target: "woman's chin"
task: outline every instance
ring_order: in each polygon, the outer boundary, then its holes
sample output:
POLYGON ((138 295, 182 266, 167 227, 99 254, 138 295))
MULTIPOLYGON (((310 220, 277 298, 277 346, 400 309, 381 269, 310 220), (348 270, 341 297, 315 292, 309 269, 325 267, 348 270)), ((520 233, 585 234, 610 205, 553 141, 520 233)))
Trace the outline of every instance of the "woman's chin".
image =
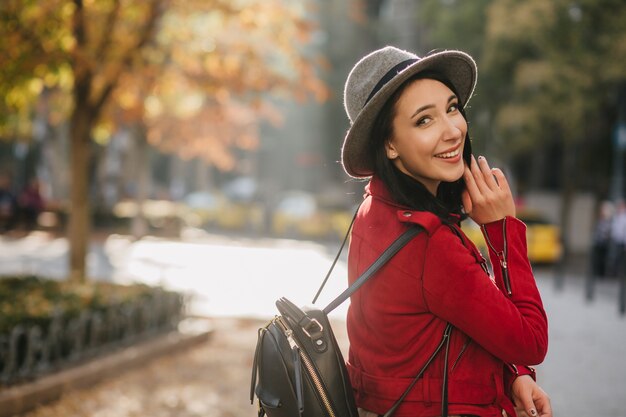
POLYGON ((462 178, 464 173, 464 167, 462 164, 459 169, 455 169, 454 172, 447 173, 446 177, 447 178, 442 181, 449 182, 455 182, 462 178))

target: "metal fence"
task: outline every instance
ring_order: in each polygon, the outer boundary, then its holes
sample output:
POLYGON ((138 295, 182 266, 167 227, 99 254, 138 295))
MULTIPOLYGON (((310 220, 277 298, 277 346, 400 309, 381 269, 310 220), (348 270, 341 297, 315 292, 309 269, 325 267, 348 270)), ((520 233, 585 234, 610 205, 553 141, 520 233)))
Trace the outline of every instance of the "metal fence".
POLYGON ((149 296, 130 302, 121 303, 96 310, 84 310, 77 316, 69 317, 60 311, 55 312, 46 324, 29 326, 17 325, 8 333, 0 335, 0 384, 9 385, 34 379, 39 376, 72 365, 81 361, 175 328, 183 317, 186 300, 182 294, 164 291, 155 291, 149 296))

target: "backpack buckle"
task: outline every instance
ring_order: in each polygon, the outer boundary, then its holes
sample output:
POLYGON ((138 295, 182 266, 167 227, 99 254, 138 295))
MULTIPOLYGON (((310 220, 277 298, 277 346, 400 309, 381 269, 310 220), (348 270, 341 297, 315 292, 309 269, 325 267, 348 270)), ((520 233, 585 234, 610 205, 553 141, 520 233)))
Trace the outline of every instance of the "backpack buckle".
POLYGON ((310 338, 313 338, 307 329, 312 327, 310 326, 315 325, 318 327, 320 333, 323 332, 323 326, 319 322, 317 319, 313 318, 307 323, 306 327, 302 327, 303 332, 310 338))

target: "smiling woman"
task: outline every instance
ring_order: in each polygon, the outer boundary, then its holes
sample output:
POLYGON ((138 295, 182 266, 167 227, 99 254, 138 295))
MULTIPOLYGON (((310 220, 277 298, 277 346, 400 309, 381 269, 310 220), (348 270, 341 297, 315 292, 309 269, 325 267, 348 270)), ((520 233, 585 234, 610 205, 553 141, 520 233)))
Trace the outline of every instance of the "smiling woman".
POLYGON ((390 46, 370 53, 356 64, 346 82, 344 98, 351 125, 343 143, 342 162, 347 175, 370 179, 352 229, 347 272, 351 285, 396 238, 411 228, 424 229, 390 260, 374 278, 353 294, 346 319, 350 343, 347 367, 361 417, 386 415, 403 416, 515 416, 518 410, 533 416, 552 416, 549 399, 534 381, 534 370, 528 366, 543 362, 547 349, 547 319, 525 250, 525 225, 515 217, 515 204, 507 181, 500 170, 490 168, 485 157, 473 158, 464 109, 474 89, 477 69, 472 58, 461 51, 443 51, 423 57, 390 46), (495 276, 491 277, 483 256, 460 228, 460 220, 468 216, 480 225, 489 248, 495 276), (443 334, 446 353, 434 355, 443 334), (421 379, 414 377, 427 367, 421 379))

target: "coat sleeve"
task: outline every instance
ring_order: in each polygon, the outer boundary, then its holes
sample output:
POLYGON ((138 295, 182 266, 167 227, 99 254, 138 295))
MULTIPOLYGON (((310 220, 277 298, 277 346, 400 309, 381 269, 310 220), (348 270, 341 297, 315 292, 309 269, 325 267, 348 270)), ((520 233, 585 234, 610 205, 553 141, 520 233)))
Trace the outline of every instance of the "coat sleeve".
POLYGON ((536 381, 536 372, 534 368, 528 366, 520 365, 508 364, 504 364, 504 376, 503 380, 504 382, 505 392, 510 398, 512 391, 512 386, 515 379, 519 376, 528 375, 532 377, 532 379, 536 381))
POLYGON ((547 319, 531 268, 527 258, 525 225, 517 219, 507 218, 485 228, 493 248, 492 260, 496 266, 495 281, 490 278, 472 253, 448 227, 442 226, 430 238, 427 246, 422 280, 424 300, 429 310, 462 331, 489 352, 505 362, 534 365, 542 362, 547 352, 547 319), (500 261, 507 267, 508 283, 504 280, 500 261))

